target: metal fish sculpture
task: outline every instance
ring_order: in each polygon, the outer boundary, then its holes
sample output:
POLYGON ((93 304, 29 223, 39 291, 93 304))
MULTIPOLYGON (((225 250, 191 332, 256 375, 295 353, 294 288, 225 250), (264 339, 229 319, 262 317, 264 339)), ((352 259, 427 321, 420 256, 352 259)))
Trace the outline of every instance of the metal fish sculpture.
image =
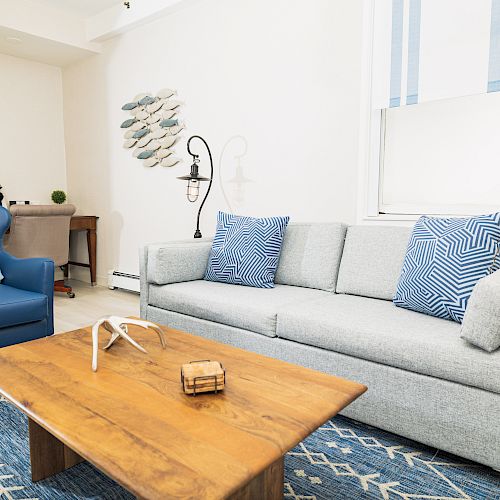
POLYGON ((144 98, 151 95, 151 93, 149 92, 144 92, 146 93, 142 93, 138 94, 132 98, 132 101, 136 101, 138 102, 144 98))
POLYGON ((149 134, 145 136, 138 141, 137 146, 142 148, 143 147, 147 146, 153 139, 152 134, 149 134))
POLYGON ((161 114, 157 113, 153 113, 146 118, 146 123, 151 124, 158 122, 162 119, 161 114))
POLYGON ((142 129, 135 132, 133 136, 133 138, 138 139, 140 139, 149 133, 151 131, 147 128, 142 128, 142 129))
POLYGON ((124 142, 123 147, 126 149, 128 149, 134 146, 137 142, 137 140, 135 139, 129 139, 124 142))
POLYGON ((180 140, 181 136, 168 136, 163 139, 158 141, 161 145, 162 148, 169 148, 175 144, 180 140))
POLYGON ((163 107, 162 108, 166 110, 173 110, 177 108, 183 104, 183 102, 175 100, 167 100, 163 105, 163 107))
POLYGON ((167 132, 167 135, 175 136, 176 135, 185 128, 184 124, 181 124, 179 125, 166 128, 167 132))
POLYGON ((140 148, 138 147, 133 151, 132 156, 136 158, 140 155, 139 154, 146 150, 146 148, 140 148))
POLYGON ((150 115, 151 114, 144 110, 140 110, 135 116, 138 120, 147 120, 147 119, 150 115))
POLYGON ((138 106, 138 102, 131 102, 123 105, 121 109, 125 111, 129 111, 134 109, 138 106))
POLYGON ((151 104, 155 102, 156 100, 157 99, 148 95, 139 100, 139 104, 142 106, 146 106, 151 104))
POLYGON ((130 109, 130 114, 135 117, 136 116, 142 111, 145 109, 141 106, 137 106, 137 107, 131 110, 130 109))
POLYGON ((153 167, 158 164, 159 160, 159 159, 155 157, 151 157, 151 158, 144 160, 144 162, 143 163, 145 167, 153 167))
POLYGON ((160 113, 161 118, 164 119, 172 119, 177 113, 178 112, 174 109, 175 110, 170 110, 162 109, 160 113))
POLYGON ((146 107, 147 112, 152 113, 154 113, 161 109, 164 103, 164 101, 163 100, 159 100, 147 106, 146 107))
POLYGON ((148 159, 155 155, 155 151, 151 150, 144 150, 146 151, 142 151, 137 157, 139 159, 148 159))
POLYGON ((168 157, 161 160, 160 165, 164 167, 172 167, 179 163, 181 161, 179 158, 171 156, 168 157))
POLYGON ((165 119, 160 122, 160 127, 164 128, 169 127, 177 126, 179 123, 178 119, 165 119))
POLYGON ((156 156, 161 159, 165 158, 169 156, 174 153, 174 151, 170 149, 164 148, 161 149, 160 149, 156 152, 156 156))
POLYGON ((181 138, 179 134, 185 127, 185 123, 180 123, 177 117, 177 113, 183 102, 171 98, 178 93, 170 88, 165 88, 158 91, 156 95, 149 92, 139 94, 123 105, 121 109, 128 112, 130 117, 119 126, 125 130, 123 148, 131 149, 133 157, 143 160, 145 166, 152 167, 158 164, 168 167, 174 166, 181 161, 173 155, 174 151, 169 148, 177 143, 181 138))
POLYGON ((130 127, 138 121, 134 118, 131 118, 126 120, 119 126, 122 128, 128 128, 130 127))
POLYGON ((152 134, 151 134, 154 139, 158 139, 162 138, 167 135, 168 131, 162 128, 160 128, 158 129, 153 131, 152 134))
POLYGON ((131 129, 135 131, 141 130, 141 129, 146 127, 146 123, 145 123, 141 121, 134 121, 136 122, 131 125, 131 129))
POLYGON ((165 88, 163 89, 162 89, 155 95, 160 99, 167 99, 173 96, 174 95, 176 95, 176 91, 171 89, 165 88))

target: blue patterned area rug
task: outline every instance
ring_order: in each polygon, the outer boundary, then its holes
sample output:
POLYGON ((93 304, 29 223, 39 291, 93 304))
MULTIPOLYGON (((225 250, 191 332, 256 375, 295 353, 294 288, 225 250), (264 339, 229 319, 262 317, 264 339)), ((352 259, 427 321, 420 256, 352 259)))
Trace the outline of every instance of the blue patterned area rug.
MULTIPOLYGON (((479 499, 500 500, 500 475, 488 468, 468 462, 372 427, 338 416, 326 424, 288 454, 285 463, 285 485, 284 498, 296 500, 421 499, 444 500, 474 500, 479 499)), ((0 401, 0 500, 74 500, 79 499, 124 500, 135 499, 132 495, 87 463, 83 463, 53 477, 34 484, 30 479, 27 418, 5 401, 0 401)))

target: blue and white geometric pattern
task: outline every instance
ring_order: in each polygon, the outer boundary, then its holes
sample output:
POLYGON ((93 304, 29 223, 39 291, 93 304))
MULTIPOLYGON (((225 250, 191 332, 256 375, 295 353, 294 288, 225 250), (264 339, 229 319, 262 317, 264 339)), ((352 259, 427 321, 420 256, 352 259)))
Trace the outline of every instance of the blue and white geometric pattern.
POLYGON ((397 290, 393 301, 395 305, 437 317, 462 322, 469 298, 475 285, 479 280, 500 267, 500 213, 469 218, 441 218, 421 217, 416 223, 410 239, 397 290))
POLYGON ((290 217, 281 217, 259 218, 245 217, 219 212, 217 219, 217 228, 212 247, 205 276, 205 280, 263 288, 274 288, 274 279, 280 255, 285 230, 290 217))
MULTIPOLYGON (((285 460, 284 500, 409 500, 424 499, 443 500, 500 500, 500 474, 486 467, 447 454, 338 415, 328 422, 287 454, 285 460)), ((31 481, 30 475, 27 418, 8 403, 0 401, 0 500, 134 500, 134 496, 86 462, 37 483, 31 481)))

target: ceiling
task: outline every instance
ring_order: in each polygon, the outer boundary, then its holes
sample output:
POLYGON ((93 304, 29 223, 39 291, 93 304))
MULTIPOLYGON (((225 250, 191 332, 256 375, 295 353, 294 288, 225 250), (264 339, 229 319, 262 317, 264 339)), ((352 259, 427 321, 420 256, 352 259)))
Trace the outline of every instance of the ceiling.
MULTIPOLYGON (((123 0, 41 0, 41 2, 52 6, 59 9, 68 11, 83 17, 91 16, 100 12, 106 9, 123 3, 123 0)), ((130 3, 133 4, 134 0, 130 0, 130 3)))
POLYGON ((196 0, 129 0, 131 8, 127 9, 122 0, 0 0, 2 13, 0 17, 0 53, 63 67, 83 58, 101 53, 102 42, 172 12, 181 5, 196 0))
POLYGON ((23 32, 0 26, 0 53, 57 66, 64 66, 72 62, 88 55, 88 51, 68 45, 59 43, 23 32))

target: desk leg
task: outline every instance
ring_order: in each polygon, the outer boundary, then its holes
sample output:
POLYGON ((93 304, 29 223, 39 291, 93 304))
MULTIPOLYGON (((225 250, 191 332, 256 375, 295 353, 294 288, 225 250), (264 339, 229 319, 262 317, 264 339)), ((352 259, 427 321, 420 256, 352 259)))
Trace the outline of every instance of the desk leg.
POLYGON ((89 258, 89 262, 92 286, 96 286, 96 245, 97 243, 96 230, 91 229, 87 231, 87 242, 89 258))

